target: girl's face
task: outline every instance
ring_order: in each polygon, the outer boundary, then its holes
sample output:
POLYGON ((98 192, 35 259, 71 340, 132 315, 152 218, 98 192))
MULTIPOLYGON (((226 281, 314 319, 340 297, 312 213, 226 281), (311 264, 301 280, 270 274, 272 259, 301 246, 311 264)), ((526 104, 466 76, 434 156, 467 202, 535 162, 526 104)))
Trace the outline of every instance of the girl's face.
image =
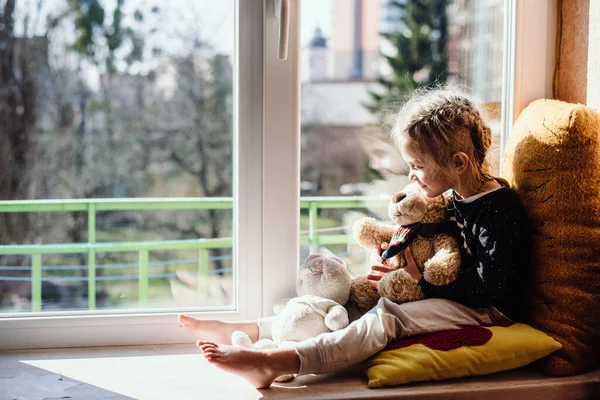
POLYGON ((435 197, 452 188, 452 183, 446 175, 441 171, 421 152, 410 138, 403 138, 400 142, 400 151, 403 158, 409 166, 409 179, 418 183, 426 193, 428 197, 435 197))

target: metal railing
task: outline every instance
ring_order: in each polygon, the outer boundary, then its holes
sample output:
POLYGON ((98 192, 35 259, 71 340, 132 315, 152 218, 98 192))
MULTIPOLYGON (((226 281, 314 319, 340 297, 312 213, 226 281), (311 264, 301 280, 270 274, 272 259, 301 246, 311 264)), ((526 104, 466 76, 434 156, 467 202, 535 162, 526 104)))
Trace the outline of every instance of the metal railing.
MULTIPOLYGON (((149 252, 160 250, 182 250, 189 249, 198 250, 197 271, 200 289, 202 279, 208 275, 209 253, 210 249, 233 248, 233 238, 127 242, 96 242, 96 216, 98 212, 105 211, 189 210, 208 210, 233 209, 233 198, 147 198, 143 199, 95 199, 0 201, 0 213, 87 212, 87 243, 12 245, 0 245, 0 255, 14 255, 31 256, 31 277, 16 280, 31 280, 31 308, 34 313, 42 310, 42 255, 57 254, 87 254, 88 310, 96 309, 96 253, 138 252, 138 292, 140 306, 148 303, 149 269, 149 252)), ((319 209, 350 209, 385 204, 388 200, 378 197, 343 196, 345 197, 302 197, 300 203, 301 210, 308 210, 309 227, 308 234, 301 237, 301 244, 310 245, 310 252, 316 252, 319 245, 343 244, 348 242, 348 236, 344 234, 319 234, 317 227, 319 209)), ((0 280, 8 280, 11 278, 0 276, 0 280)))

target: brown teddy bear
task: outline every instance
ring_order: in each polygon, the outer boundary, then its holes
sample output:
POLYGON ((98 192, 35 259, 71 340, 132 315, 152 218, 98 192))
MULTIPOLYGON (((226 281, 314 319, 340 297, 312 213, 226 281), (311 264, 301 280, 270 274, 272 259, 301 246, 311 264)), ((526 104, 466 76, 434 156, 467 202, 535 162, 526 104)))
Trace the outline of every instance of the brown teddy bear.
POLYGON ((350 300, 363 312, 375 306, 381 296, 398 303, 423 299, 424 295, 417 281, 401 268, 407 265, 402 251, 408 246, 417 265, 423 274, 426 281, 437 286, 446 285, 456 279, 460 266, 460 255, 457 241, 449 233, 448 210, 449 194, 445 194, 429 199, 417 183, 412 183, 392 196, 388 209, 389 216, 396 226, 379 223, 373 218, 368 217, 357 220, 353 227, 354 235, 360 246, 367 249, 377 249, 384 241, 390 244, 381 256, 386 260, 387 267, 374 265, 368 275, 355 278, 351 287, 350 300))

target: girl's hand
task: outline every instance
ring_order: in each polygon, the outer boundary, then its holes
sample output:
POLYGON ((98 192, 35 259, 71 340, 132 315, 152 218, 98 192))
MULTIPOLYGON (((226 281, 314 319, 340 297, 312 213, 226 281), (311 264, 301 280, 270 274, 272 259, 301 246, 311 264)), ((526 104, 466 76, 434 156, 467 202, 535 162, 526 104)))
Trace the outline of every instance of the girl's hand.
POLYGON ((384 251, 388 248, 388 243, 383 241, 380 246, 372 251, 370 260, 371 262, 371 272, 367 275, 367 279, 376 287, 376 282, 380 280, 385 274, 394 270, 388 267, 386 261, 381 256, 384 251))
POLYGON ((382 242, 378 248, 376 250, 377 252, 375 257, 377 262, 383 265, 386 265, 386 260, 384 260, 381 256, 384 251, 388 248, 389 244, 386 242, 382 242))
POLYGON ((420 272, 412 255, 411 251, 409 247, 408 247, 404 250, 404 254, 406 261, 407 265, 403 268, 405 272, 406 272, 414 278, 417 282, 420 281, 423 276, 421 272, 420 272))

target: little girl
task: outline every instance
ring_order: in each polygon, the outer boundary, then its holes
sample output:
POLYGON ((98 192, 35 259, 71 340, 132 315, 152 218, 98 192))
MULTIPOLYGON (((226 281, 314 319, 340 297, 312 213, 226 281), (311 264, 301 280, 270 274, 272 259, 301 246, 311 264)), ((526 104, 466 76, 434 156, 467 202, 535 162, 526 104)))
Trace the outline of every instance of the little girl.
POLYGON ((264 335, 262 321, 235 323, 210 320, 199 320, 183 315, 179 317, 180 324, 199 337, 197 345, 210 363, 244 377, 257 388, 266 388, 279 376, 285 374, 316 374, 336 371, 361 362, 383 349, 394 339, 469 326, 491 325, 517 318, 528 272, 531 237, 524 208, 515 194, 503 180, 492 177, 486 155, 491 143, 491 132, 475 105, 464 95, 452 90, 440 89, 416 94, 400 111, 392 135, 395 144, 410 168, 409 178, 418 183, 428 196, 435 197, 448 190, 453 190, 450 212, 461 247, 462 264, 458 279, 447 286, 434 286, 424 280, 410 253, 405 251, 407 262, 405 269, 420 285, 427 299, 399 305, 382 298, 377 306, 344 329, 301 342, 294 348, 267 350, 250 350, 227 345, 234 330, 244 330, 254 342, 264 335))

